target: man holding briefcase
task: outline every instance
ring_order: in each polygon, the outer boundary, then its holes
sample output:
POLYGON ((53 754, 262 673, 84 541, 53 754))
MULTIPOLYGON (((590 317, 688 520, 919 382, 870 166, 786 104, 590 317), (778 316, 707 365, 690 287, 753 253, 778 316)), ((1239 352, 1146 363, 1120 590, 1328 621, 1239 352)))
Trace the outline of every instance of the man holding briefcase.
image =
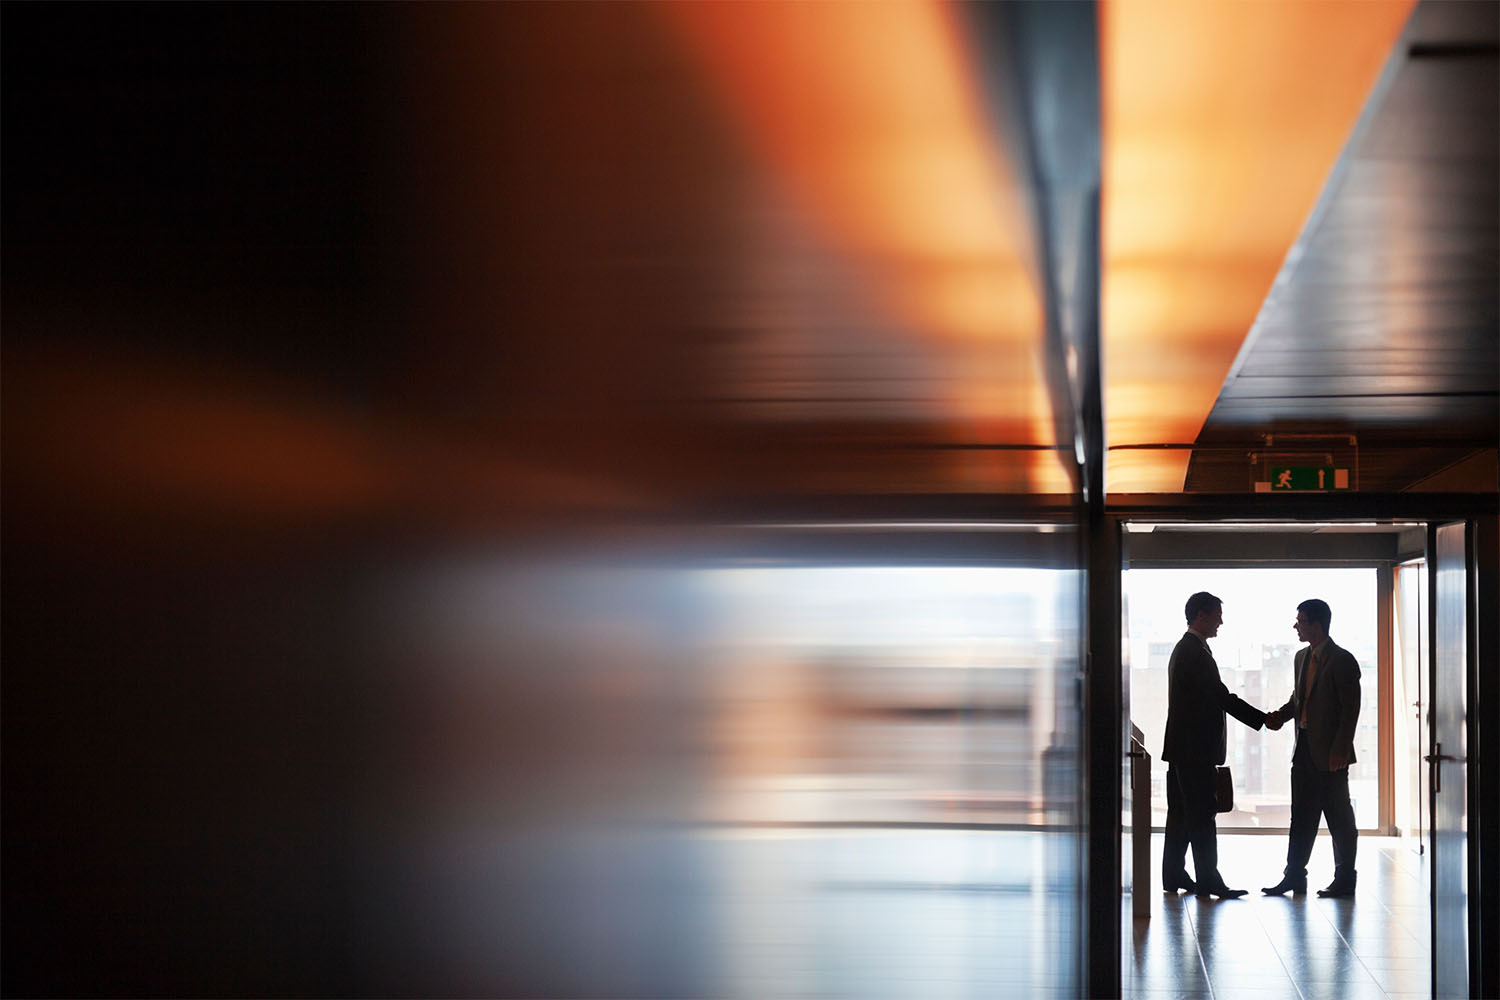
POLYGON ((1172 652, 1168 666, 1168 710, 1162 759, 1168 763, 1167 786, 1168 806, 1162 866, 1164 891, 1174 892, 1185 889, 1201 896, 1242 897, 1248 890, 1227 888, 1217 868, 1215 772, 1227 757, 1226 712, 1257 731, 1264 725, 1267 716, 1235 695, 1223 684, 1207 640, 1217 635, 1223 620, 1222 600, 1204 591, 1190 596, 1184 609, 1188 628, 1172 652), (1192 846, 1196 881, 1186 875, 1185 860, 1188 845, 1192 846))

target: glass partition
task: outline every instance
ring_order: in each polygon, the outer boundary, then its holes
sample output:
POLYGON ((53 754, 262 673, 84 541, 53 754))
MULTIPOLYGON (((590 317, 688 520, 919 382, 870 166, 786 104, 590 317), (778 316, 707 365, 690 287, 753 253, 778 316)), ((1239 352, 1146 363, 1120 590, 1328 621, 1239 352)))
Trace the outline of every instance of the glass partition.
POLYGON ((714 717, 713 759, 719 764, 715 796, 700 802, 702 818, 717 821, 1041 825, 1048 807, 1043 763, 1058 729, 1055 675, 1070 655, 1073 630, 1057 620, 1071 610, 1072 574, 1040 567, 878 566, 756 566, 699 571, 692 578, 711 614, 709 667, 714 717))
POLYGON ((1005 987, 1026 995, 1078 995, 1082 956, 1078 663, 1081 586, 1074 532, 1054 525, 936 532, 844 525, 832 528, 741 527, 716 536, 651 541, 649 559, 625 553, 483 559, 401 577, 375 608, 382 657, 394 658, 386 715, 401 726, 392 749, 424 749, 373 763, 369 829, 384 832, 368 850, 362 953, 380 953, 382 941, 427 956, 431 973, 534 995, 896 998, 1005 987))

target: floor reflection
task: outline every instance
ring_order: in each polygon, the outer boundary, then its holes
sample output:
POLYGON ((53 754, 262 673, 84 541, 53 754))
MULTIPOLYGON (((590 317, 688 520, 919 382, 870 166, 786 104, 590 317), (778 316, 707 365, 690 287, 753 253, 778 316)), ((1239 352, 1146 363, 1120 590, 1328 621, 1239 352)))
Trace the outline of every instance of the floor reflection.
POLYGON ((726 884, 715 894, 723 914, 718 936, 723 948, 720 981, 736 997, 991 997, 1005 993, 1058 998, 1077 996, 1077 872, 1058 868, 1056 850, 1067 850, 1073 835, 1063 832, 952 830, 757 831, 741 829, 714 835, 711 850, 726 884))
MULTIPOLYGON (((1173 997, 1183 1000, 1264 1000, 1270 996, 1355 1000, 1430 1000, 1430 954, 1425 863, 1397 838, 1361 837, 1359 847, 1360 885, 1352 899, 1320 899, 1316 895, 1267 897, 1257 891, 1279 877, 1286 847, 1283 836, 1220 834, 1220 866, 1230 885, 1252 889, 1245 899, 1223 901, 1164 893, 1152 882, 1150 918, 1131 917, 1129 893, 1124 898, 1125 945, 1122 951, 1122 994, 1143 1000, 1173 997)), ((1332 859, 1323 836, 1309 867, 1309 888, 1323 886, 1332 878, 1332 859)), ((1161 836, 1153 837, 1153 863, 1161 853, 1161 836)))

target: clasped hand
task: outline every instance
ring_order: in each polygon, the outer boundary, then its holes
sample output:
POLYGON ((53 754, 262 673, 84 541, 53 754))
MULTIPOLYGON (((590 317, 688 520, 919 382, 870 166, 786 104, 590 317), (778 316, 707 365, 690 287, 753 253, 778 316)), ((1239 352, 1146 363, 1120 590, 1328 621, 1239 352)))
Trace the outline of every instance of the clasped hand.
MULTIPOLYGON (((1330 753, 1329 760, 1329 769, 1335 771, 1349 766, 1349 755, 1335 750, 1330 753)), ((1275 710, 1266 714, 1264 724, 1267 729, 1274 731, 1279 730, 1286 721, 1282 716, 1279 710, 1275 710)))

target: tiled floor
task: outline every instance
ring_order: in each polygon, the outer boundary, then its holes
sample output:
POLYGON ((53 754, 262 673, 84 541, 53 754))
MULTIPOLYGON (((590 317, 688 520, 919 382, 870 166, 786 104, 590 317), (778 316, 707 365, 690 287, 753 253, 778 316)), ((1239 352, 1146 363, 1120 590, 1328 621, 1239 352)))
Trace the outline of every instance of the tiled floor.
MULTIPOLYGON (((1309 894, 1301 896, 1266 897, 1258 890, 1279 880, 1286 846, 1285 837, 1220 834, 1220 869, 1228 885, 1252 890, 1244 899, 1221 900, 1163 893, 1153 878, 1150 918, 1132 917, 1129 894, 1124 899, 1127 936, 1122 953, 1122 991, 1136 1000, 1266 1000, 1276 997, 1309 1000, 1430 1000, 1430 959, 1428 899, 1422 860, 1397 839, 1360 837, 1358 895, 1348 899, 1321 899, 1314 892, 1331 881, 1332 865, 1326 833, 1318 839, 1309 873, 1309 894)), ((1161 842, 1153 837, 1153 874, 1159 871, 1161 842)))
MULTIPOLYGON (((515 980, 517 968, 548 988, 514 991, 518 995, 722 997, 731 1000, 1073 1000, 1081 998, 1079 845, 1071 830, 722 828, 718 830, 591 834, 568 839, 549 829, 530 841, 485 842, 441 857, 462 859, 465 873, 494 871, 494 879, 447 880, 449 886, 473 885, 465 905, 494 906, 495 888, 539 902, 525 927, 506 931, 532 948, 519 957, 486 941, 445 934, 440 921, 429 921, 446 961, 482 971, 487 960, 515 980)), ((1150 919, 1132 919, 1126 893, 1121 988, 1129 1000, 1383 1000, 1429 997, 1428 909, 1421 861, 1399 841, 1363 836, 1359 845, 1360 892, 1350 900, 1262 896, 1258 889, 1279 879, 1286 843, 1284 836, 1220 836, 1221 870, 1231 885, 1253 890, 1243 899, 1222 901, 1162 893, 1154 878, 1148 893, 1150 919)), ((1316 890, 1332 878, 1329 840, 1323 835, 1315 848, 1309 883, 1316 890)), ((1159 872, 1160 837, 1153 843, 1153 875, 1159 872)), ((515 911, 498 911, 495 922, 516 921, 515 911)))

